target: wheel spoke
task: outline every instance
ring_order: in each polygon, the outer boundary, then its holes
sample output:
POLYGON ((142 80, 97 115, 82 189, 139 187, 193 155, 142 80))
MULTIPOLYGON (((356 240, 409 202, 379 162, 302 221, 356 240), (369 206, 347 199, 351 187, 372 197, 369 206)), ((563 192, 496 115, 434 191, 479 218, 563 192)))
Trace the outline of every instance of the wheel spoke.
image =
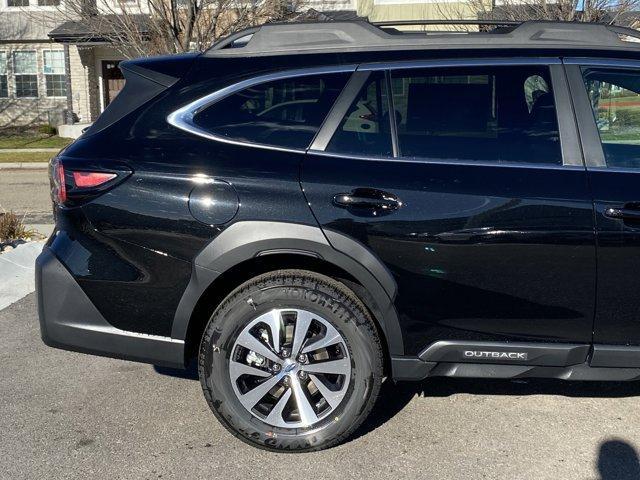
POLYGON ((249 375, 261 377, 267 377, 271 376, 271 373, 257 368, 243 363, 232 360, 229 366, 231 379, 235 383, 239 377, 243 375, 249 375))
POLYGON ((293 343, 291 354, 292 358, 295 358, 298 354, 307 334, 309 327, 313 319, 312 313, 305 311, 298 311, 296 318, 295 329, 293 343))
POLYGON ((265 357, 274 362, 279 363, 282 361, 271 348, 263 342, 254 337, 250 332, 243 332, 238 339, 237 343, 247 349, 265 357))
POLYGON ((336 374, 347 375, 350 371, 350 363, 349 359, 345 358, 344 359, 334 360, 315 363, 304 365, 304 371, 308 373, 313 373, 336 374))
POLYGON ((269 326, 270 331, 273 344, 272 347, 275 352, 280 352, 280 343, 282 324, 282 320, 281 315, 279 310, 273 310, 263 315, 257 319, 258 322, 262 321, 269 326))
POLYGON ((325 335, 320 339, 308 345, 303 348, 302 353, 308 353, 341 342, 342 338, 340 334, 333 326, 326 324, 325 326, 326 330, 325 335))
POLYGON ((289 388, 290 389, 285 390, 278 401, 274 406, 269 414, 265 419, 265 422, 277 426, 286 426, 286 423, 282 416, 283 411, 293 391, 289 388))
POLYGON ((328 388, 316 375, 311 374, 310 377, 314 384, 316 386, 331 408, 336 408, 344 396, 345 392, 345 388, 337 391, 333 391, 328 388))
POLYGON ((280 380, 280 376, 274 376, 239 397, 240 401, 246 409, 250 411, 278 382, 280 380))
POLYGON ((319 419, 308 399, 299 380, 296 376, 290 376, 291 384, 291 388, 293 391, 295 401, 301 422, 306 426, 308 426, 314 423, 319 419))

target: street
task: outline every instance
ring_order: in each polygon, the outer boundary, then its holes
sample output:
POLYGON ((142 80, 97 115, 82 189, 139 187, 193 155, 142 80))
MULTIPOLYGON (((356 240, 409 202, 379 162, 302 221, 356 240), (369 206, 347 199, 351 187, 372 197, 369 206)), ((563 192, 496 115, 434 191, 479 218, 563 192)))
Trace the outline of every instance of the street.
POLYGON ((640 448, 640 383, 576 383, 542 380, 523 382, 433 379, 420 384, 387 384, 372 416, 355 438, 336 448, 314 454, 275 454, 249 447, 228 433, 209 412, 193 369, 185 373, 160 369, 147 365, 65 352, 47 347, 40 341, 34 293, 0 312, 0 436, 3 453, 0 457, 0 479, 120 478, 321 479, 417 479, 592 479, 623 480, 640 478, 638 455, 640 448))
POLYGON ((25 223, 29 225, 52 224, 53 220, 50 196, 48 174, 46 169, 26 169, 22 170, 0 169, 0 211, 14 211, 17 215, 25 215, 25 223))

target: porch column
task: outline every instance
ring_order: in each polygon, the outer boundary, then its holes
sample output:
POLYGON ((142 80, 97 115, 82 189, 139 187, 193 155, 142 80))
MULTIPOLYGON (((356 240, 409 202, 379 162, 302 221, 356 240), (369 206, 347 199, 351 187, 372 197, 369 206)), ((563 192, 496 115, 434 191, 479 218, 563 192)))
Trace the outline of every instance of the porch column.
POLYGON ((66 99, 65 124, 70 125, 74 124, 73 103, 71 75, 70 55, 69 50, 69 43, 65 42, 63 45, 64 51, 65 73, 66 99))

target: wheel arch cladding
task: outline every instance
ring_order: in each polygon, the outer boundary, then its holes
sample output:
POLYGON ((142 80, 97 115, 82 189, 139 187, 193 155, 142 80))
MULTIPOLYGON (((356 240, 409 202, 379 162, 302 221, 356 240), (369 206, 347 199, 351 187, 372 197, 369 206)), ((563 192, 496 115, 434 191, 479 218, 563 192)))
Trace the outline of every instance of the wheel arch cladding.
POLYGON ((173 323, 172 338, 183 339, 192 345, 185 348, 185 362, 193 351, 193 336, 205 325, 195 325, 207 321, 213 309, 229 293, 243 282, 260 273, 285 268, 305 268, 325 274, 332 270, 336 275, 346 274, 355 286, 361 286, 356 293, 370 310, 380 329, 390 355, 401 356, 404 352, 402 334, 393 301, 396 291, 395 281, 384 265, 363 246, 346 237, 340 239, 340 246, 348 246, 349 255, 336 250, 327 240, 320 228, 307 225, 280 222, 242 221, 231 225, 206 246, 195 259, 190 281, 178 306, 173 323), (204 310, 206 314, 206 320, 194 318, 204 310), (213 298, 213 306, 206 301, 213 298))

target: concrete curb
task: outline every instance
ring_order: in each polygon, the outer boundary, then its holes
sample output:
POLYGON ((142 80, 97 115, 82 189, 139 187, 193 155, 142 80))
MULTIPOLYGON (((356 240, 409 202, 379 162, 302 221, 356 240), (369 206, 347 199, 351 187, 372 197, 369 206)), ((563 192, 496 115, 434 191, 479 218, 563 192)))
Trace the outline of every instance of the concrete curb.
POLYGON ((7 169, 48 169, 48 162, 5 162, 0 164, 0 170, 7 169))
POLYGON ((60 151, 62 147, 47 147, 45 148, 0 148, 0 153, 44 153, 48 152, 52 153, 56 153, 60 151))

